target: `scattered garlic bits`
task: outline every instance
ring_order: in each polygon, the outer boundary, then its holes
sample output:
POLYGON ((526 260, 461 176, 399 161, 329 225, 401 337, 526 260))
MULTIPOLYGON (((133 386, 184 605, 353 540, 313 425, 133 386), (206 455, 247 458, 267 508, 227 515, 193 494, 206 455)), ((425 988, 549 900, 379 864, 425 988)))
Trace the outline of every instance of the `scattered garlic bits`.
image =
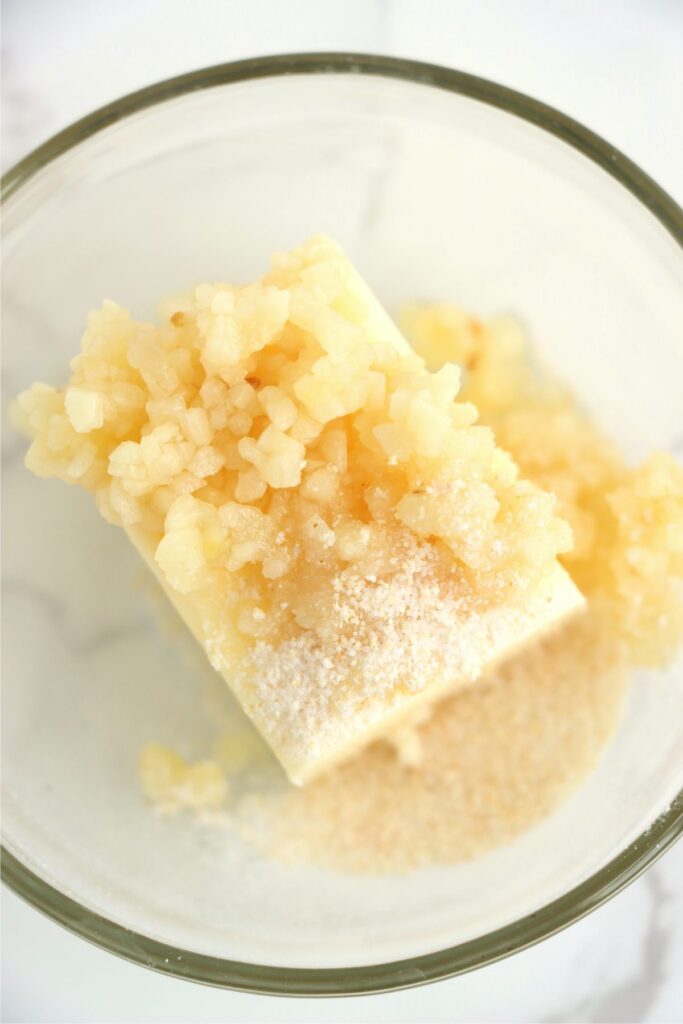
POLYGON ((141 751, 139 762, 139 776, 145 797, 162 813, 175 813, 182 810, 189 810, 201 816, 224 809, 228 799, 229 789, 225 774, 219 764, 211 760, 189 763, 173 750, 160 744, 150 742, 141 751))
POLYGON ((408 337, 434 370, 450 359, 463 369, 463 385, 459 398, 475 403, 482 421, 493 427, 497 443, 512 455, 524 476, 556 496, 558 513, 571 525, 575 545, 560 558, 583 594, 625 644, 633 664, 657 666, 669 660, 683 639, 683 469, 669 454, 655 453, 638 467, 630 469, 618 451, 577 406, 572 393, 536 362, 525 335, 517 323, 502 319, 483 324, 452 305, 407 306, 401 320, 408 337))
MULTIPOLYGON (((349 736, 358 710, 379 699, 370 716, 378 719, 402 695, 413 692, 454 671, 469 679, 482 671, 481 657, 469 655, 455 627, 497 608, 517 609, 500 642, 510 643, 526 604, 558 570, 556 555, 571 548, 571 530, 555 511, 556 497, 520 476, 512 458, 496 444, 491 428, 476 424, 476 406, 459 398, 460 370, 450 362, 433 373, 410 348, 337 246, 322 236, 276 259, 266 277, 248 286, 204 285, 168 304, 161 326, 138 322, 110 301, 90 317, 68 386, 61 392, 38 383, 18 400, 33 439, 26 463, 38 475, 59 477, 94 492, 102 515, 152 544, 154 563, 167 588, 192 603, 211 662, 233 680, 241 700, 279 753, 289 743, 291 759, 310 756, 330 721, 344 722, 349 736)), ((334 747, 334 728, 324 741, 334 747)))

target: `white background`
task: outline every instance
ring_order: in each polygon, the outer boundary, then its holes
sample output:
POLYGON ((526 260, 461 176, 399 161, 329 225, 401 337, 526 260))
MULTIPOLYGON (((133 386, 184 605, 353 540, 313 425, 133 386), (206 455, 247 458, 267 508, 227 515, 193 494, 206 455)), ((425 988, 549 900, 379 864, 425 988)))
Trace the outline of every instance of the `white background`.
MULTIPOLYGON (((680 201, 683 196, 683 147, 679 133, 683 94, 683 2, 675 0, 406 0, 3 0, 3 167, 7 167, 52 133, 100 105, 145 84, 201 66, 258 54, 312 50, 355 50, 409 56, 457 67, 517 88, 566 111, 619 147, 680 201)), ((308 1001, 276 999, 213 990, 161 976, 119 960, 66 933, 6 892, 3 897, 2 1019, 6 1022, 289 1021, 682 1021, 683 1012, 683 847, 681 843, 644 877, 589 918, 531 950, 468 976, 409 992, 349 1000, 308 1001)))

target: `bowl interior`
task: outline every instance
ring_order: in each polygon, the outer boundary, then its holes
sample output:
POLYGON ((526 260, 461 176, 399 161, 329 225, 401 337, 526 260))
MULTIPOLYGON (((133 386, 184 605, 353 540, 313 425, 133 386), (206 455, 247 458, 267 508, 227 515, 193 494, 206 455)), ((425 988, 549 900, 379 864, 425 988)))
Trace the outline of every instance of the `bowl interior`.
MULTIPOLYGON (((683 373, 683 257, 663 227, 629 192, 579 152, 526 121, 473 99, 420 84, 363 75, 330 74, 249 81, 193 92, 135 114, 87 139, 41 170, 10 198, 5 213, 3 308, 3 397, 7 399, 37 378, 58 385, 78 344, 87 311, 109 296, 143 317, 153 317, 158 298, 199 280, 246 280, 262 272, 270 255, 322 230, 340 240, 390 310, 410 298, 452 300, 484 315, 511 310, 524 320, 546 356, 575 386, 594 413, 635 459, 655 447, 683 450, 679 392, 683 373)), ((20 860, 56 888, 113 921, 183 950, 254 963, 292 967, 351 967, 417 956, 473 939, 531 913, 589 877, 647 829, 683 784, 683 672, 637 677, 618 734, 591 778, 557 813, 517 841, 471 863, 398 877, 366 878, 273 863, 258 856, 230 828, 203 827, 186 818, 158 818, 143 802, 135 774, 138 749, 151 738, 167 742, 191 757, 205 755, 218 729, 241 713, 184 632, 159 619, 145 574, 123 536, 100 520, 91 499, 72 488, 36 480, 22 467, 23 442, 7 429, 3 438, 3 811, 3 841, 20 860)))

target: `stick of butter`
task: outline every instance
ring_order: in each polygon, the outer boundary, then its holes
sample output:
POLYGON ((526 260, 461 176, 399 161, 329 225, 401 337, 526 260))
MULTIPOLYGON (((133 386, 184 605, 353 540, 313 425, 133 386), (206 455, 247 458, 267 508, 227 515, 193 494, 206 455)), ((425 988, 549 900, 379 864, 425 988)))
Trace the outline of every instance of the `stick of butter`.
POLYGON ((244 286, 203 285, 166 303, 162 326, 140 323, 110 301, 90 316, 69 384, 61 392, 38 383, 18 398, 21 417, 33 440, 26 462, 35 473, 77 483, 94 493, 104 517, 123 526, 181 615, 295 782, 304 783, 454 689, 473 682, 488 668, 581 607, 583 599, 556 559, 571 546, 571 530, 554 512, 555 498, 524 479, 487 427, 477 425, 474 405, 457 401, 461 372, 452 364, 430 374, 339 248, 324 236, 274 260, 269 274, 244 286))

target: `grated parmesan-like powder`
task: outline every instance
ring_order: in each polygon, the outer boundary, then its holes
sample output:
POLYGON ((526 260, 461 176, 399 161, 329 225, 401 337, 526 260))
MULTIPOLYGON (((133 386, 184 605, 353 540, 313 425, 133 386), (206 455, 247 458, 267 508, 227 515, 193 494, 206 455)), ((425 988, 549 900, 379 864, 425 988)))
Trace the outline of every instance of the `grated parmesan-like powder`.
POLYGON ((628 684, 628 673, 621 646, 606 633, 600 622, 588 614, 565 625, 558 632, 504 664, 488 678, 444 701, 427 723, 415 730, 420 746, 417 764, 406 764, 388 742, 377 743, 351 761, 302 789, 288 787, 284 794, 263 793, 247 797, 233 810, 242 835, 264 853, 286 862, 312 863, 345 872, 403 872, 426 865, 453 863, 471 858, 510 840, 551 813, 592 770, 618 722, 628 684))
POLYGON ((302 740, 322 732, 334 714, 351 719, 368 700, 382 694, 421 691, 453 665, 464 682, 478 678, 483 668, 481 648, 471 644, 471 635, 484 621, 476 611, 476 598, 463 575, 442 559, 434 546, 417 542, 407 531, 395 531, 396 572, 384 579, 369 579, 347 568, 332 575, 327 614, 318 626, 273 645, 258 641, 246 660, 246 672, 281 730, 302 740))
POLYGON ((384 733, 398 726, 449 691, 473 684, 496 658, 495 652, 512 653, 531 636, 538 637, 558 619, 569 598, 572 612, 578 607, 573 586, 560 570, 543 581, 525 603, 492 608, 473 590, 464 572, 436 547, 416 540, 406 531, 395 531, 391 538, 396 564, 392 573, 382 579, 360 575, 351 568, 334 573, 322 597, 324 611, 305 633, 297 632, 275 644, 257 641, 238 670, 238 684, 244 693, 251 686, 255 706, 268 709, 270 735, 283 737, 281 742, 304 747, 309 758, 317 758, 344 739, 354 744, 354 738, 379 723, 384 733), (396 713, 388 728, 385 716, 396 713), (420 695, 419 701, 408 703, 408 699, 420 695))

